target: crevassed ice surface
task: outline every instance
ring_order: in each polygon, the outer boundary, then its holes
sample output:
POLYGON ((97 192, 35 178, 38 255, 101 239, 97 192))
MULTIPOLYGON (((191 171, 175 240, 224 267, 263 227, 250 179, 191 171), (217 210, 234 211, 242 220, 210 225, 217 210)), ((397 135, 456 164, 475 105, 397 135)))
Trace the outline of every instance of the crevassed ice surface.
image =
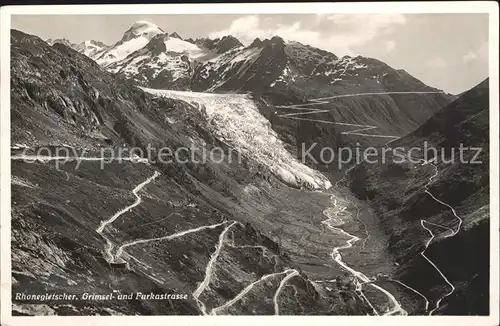
POLYGON ((331 187, 330 181, 321 173, 302 164, 284 148, 284 143, 280 140, 267 119, 261 115, 251 97, 245 94, 225 94, 205 93, 165 90, 160 90, 140 87, 146 92, 158 96, 182 100, 193 104, 196 108, 200 109, 204 106, 214 135, 245 155, 268 167, 274 175, 286 183, 298 187, 305 185, 315 189, 327 189, 331 187))

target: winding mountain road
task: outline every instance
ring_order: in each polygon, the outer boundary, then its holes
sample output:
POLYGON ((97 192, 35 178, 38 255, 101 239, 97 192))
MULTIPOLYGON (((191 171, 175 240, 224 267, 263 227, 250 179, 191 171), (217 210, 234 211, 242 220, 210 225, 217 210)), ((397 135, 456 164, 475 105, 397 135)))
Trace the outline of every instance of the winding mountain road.
POLYGON ((282 274, 286 274, 285 278, 280 281, 280 285, 273 297, 274 308, 275 310, 275 315, 279 315, 279 306, 278 302, 279 294, 281 290, 288 280, 293 277, 299 275, 298 271, 294 269, 287 269, 287 270, 280 272, 263 275, 261 278, 253 282, 248 285, 232 299, 220 306, 215 308, 211 310, 211 315, 217 315, 221 311, 230 307, 243 298, 246 294, 252 290, 254 286, 268 279, 282 274))
POLYGON ((429 228, 425 226, 425 223, 452 231, 450 233, 444 236, 444 238, 454 237, 460 230, 463 222, 463 219, 458 216, 454 208, 448 204, 438 199, 429 191, 429 187, 433 182, 434 179, 438 176, 439 172, 437 166, 433 163, 424 160, 420 160, 423 165, 431 164, 435 171, 433 175, 429 178, 428 182, 424 185, 425 192, 433 199, 440 204, 450 209, 453 215, 459 220, 456 230, 454 230, 446 226, 433 223, 426 221, 428 220, 422 219, 420 220, 422 228, 424 228, 431 236, 426 243, 424 250, 420 254, 423 258, 427 260, 434 268, 438 272, 445 282, 450 288, 450 290, 437 300, 435 308, 430 311, 428 315, 432 315, 436 310, 440 308, 440 304, 445 298, 449 296, 455 291, 455 287, 438 267, 425 254, 428 248, 436 236, 429 228))
POLYGON ((398 280, 392 279, 389 280, 396 283, 397 283, 402 286, 417 294, 418 295, 424 300, 425 304, 425 311, 428 311, 429 306, 429 302, 427 298, 421 293, 413 288, 398 280))
POLYGON ((273 297, 274 307, 275 312, 274 313, 275 315, 279 315, 279 296, 281 292, 281 291, 288 280, 295 276, 299 275, 299 272, 296 270, 288 270, 284 272, 288 273, 287 274, 280 282, 279 286, 273 297))
POLYGON ((129 242, 123 244, 118 248, 114 257, 118 258, 122 256, 124 249, 135 245, 164 240, 172 240, 183 236, 189 234, 209 229, 213 229, 223 225, 228 222, 222 222, 215 224, 202 226, 190 229, 185 230, 172 234, 161 237, 150 238, 146 239, 140 239, 129 242))
POLYGON ((344 94, 320 98, 308 99, 311 103, 276 106, 276 108, 298 110, 302 110, 303 112, 283 114, 279 114, 278 117, 291 119, 339 125, 358 127, 357 129, 349 131, 344 131, 339 134, 354 135, 377 138, 399 139, 399 136, 375 134, 367 134, 362 132, 372 130, 379 127, 371 125, 353 124, 321 120, 302 118, 298 118, 298 116, 330 112, 332 109, 326 109, 310 108, 310 106, 325 104, 329 104, 333 99, 364 96, 396 95, 421 94, 431 94, 436 93, 443 94, 443 91, 410 91, 408 92, 374 92, 364 93, 344 94))
POLYGON ((138 163, 149 163, 148 158, 134 157, 97 157, 75 156, 60 156, 38 155, 26 155, 23 154, 19 155, 15 155, 11 156, 11 160, 21 161, 19 160, 27 161, 28 163, 32 163, 36 161, 42 162, 57 161, 63 160, 68 162, 73 161, 95 161, 112 160, 119 161, 128 161, 138 163))
MULTIPOLYGON (((406 94, 417 94, 444 93, 440 91, 435 92, 392 92, 370 93, 345 94, 323 98, 309 99, 311 103, 294 105, 288 105, 277 106, 277 108, 299 110, 303 109, 303 112, 285 114, 277 115, 280 117, 291 119, 339 125, 346 125, 360 127, 354 130, 341 132, 341 134, 347 134, 364 136, 369 137, 376 137, 391 138, 392 140, 385 144, 386 148, 392 142, 400 138, 396 136, 380 135, 372 135, 360 132, 371 130, 378 127, 370 125, 359 125, 297 117, 297 116, 323 113, 330 110, 325 110, 308 107, 318 104, 325 104, 330 103, 330 100, 340 98, 379 95, 406 94)), ((424 254, 436 236, 425 224, 431 225, 451 231, 443 237, 448 238, 458 234, 463 221, 457 214, 454 208, 450 205, 442 201, 429 191, 428 188, 433 181, 438 175, 438 170, 436 165, 431 163, 435 167, 435 172, 424 187, 424 191, 433 199, 440 204, 449 208, 454 216, 459 222, 455 230, 446 226, 429 222, 424 219, 421 220, 421 225, 431 236, 425 244, 424 250, 420 253, 424 259, 426 259, 441 276, 446 283, 451 289, 436 302, 436 307, 428 312, 431 315, 440 307, 441 301, 456 291, 453 285, 436 265, 424 254)), ((345 246, 334 248, 332 254, 332 258, 343 267, 357 277, 363 280, 363 275, 344 264, 339 251, 343 249, 351 248, 353 243, 361 239, 346 232, 340 228, 334 227, 328 223, 329 219, 323 221, 330 228, 338 231, 350 237, 345 246)), ((416 290, 397 280, 398 283, 420 295, 425 301, 425 306, 427 312, 429 308, 429 301, 426 297, 416 290)), ((393 301, 395 307, 392 312, 406 313, 399 305, 397 301, 393 301)), ((347 170, 343 178, 334 185, 337 186, 344 181, 350 171, 359 164, 356 164, 347 170)), ((421 159, 422 166, 430 163, 421 159)), ((392 294, 389 298, 393 300, 392 294)))
POLYGON ((100 226, 95 231, 102 236, 106 240, 105 253, 106 260, 109 262, 114 262, 115 258, 112 253, 114 245, 110 239, 103 233, 104 229, 122 215, 138 205, 142 202, 142 198, 137 194, 141 189, 159 176, 160 174, 159 172, 155 171, 153 175, 138 185, 132 190, 132 194, 137 198, 132 204, 127 206, 116 213, 108 219, 101 222, 100 226))
POLYGON ((213 268, 222 248, 224 244, 225 236, 226 234, 233 225, 238 224, 238 222, 233 222, 228 226, 221 232, 217 246, 215 251, 212 255, 206 267, 205 272, 205 276, 203 280, 193 294, 193 297, 201 311, 205 315, 207 315, 207 310, 205 305, 199 298, 200 296, 205 290, 208 286, 211 280, 213 268))

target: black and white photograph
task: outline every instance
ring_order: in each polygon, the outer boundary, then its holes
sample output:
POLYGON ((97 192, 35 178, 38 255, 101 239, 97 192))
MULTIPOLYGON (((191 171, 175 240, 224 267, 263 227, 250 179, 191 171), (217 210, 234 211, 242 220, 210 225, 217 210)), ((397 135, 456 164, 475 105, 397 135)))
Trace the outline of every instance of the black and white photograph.
MULTIPOLYGON (((195 324, 201 324, 206 316, 364 316, 366 324, 383 316, 427 316, 418 322, 444 324, 433 316, 461 316, 476 325, 498 324, 498 33, 498 4, 483 2, 461 9, 441 3, 443 10, 413 11, 404 8, 426 8, 417 3, 393 3, 403 10, 364 10, 378 4, 351 3, 345 12, 338 6, 300 4, 267 5, 263 4, 218 5, 203 4, 165 5, 132 9, 116 5, 100 11, 99 6, 39 6, 37 11, 14 7, 2 8, 2 318, 9 325, 26 316, 106 316, 100 324, 111 323, 113 316, 199 316, 195 324)), ((276 317, 262 324, 284 323, 276 317)))

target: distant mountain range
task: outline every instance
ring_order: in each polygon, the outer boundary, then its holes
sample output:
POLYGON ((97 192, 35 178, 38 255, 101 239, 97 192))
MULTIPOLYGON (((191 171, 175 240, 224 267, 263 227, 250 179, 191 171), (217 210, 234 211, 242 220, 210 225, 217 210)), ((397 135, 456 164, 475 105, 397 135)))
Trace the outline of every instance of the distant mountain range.
POLYGON ((60 39, 50 39, 50 38, 45 41, 50 45, 57 43, 63 44, 76 50, 86 55, 87 56, 91 57, 97 53, 108 47, 108 46, 103 43, 99 41, 90 40, 82 42, 78 44, 72 43, 68 40, 64 38, 60 39))
MULTIPOLYGON (((374 126, 367 134, 399 137, 414 129, 456 97, 426 85, 403 70, 395 69, 378 60, 361 56, 353 57, 345 56, 341 58, 330 52, 292 41, 285 41, 278 36, 263 40, 257 38, 250 45, 245 46, 233 36, 226 36, 220 39, 183 39, 176 33, 167 33, 154 24, 142 20, 133 24, 114 45, 108 46, 96 41, 87 41, 75 47, 66 40, 60 41, 89 56, 109 72, 122 75, 141 86, 158 89, 186 90, 204 92, 249 92, 261 99, 259 109, 279 132, 282 140, 288 143, 292 148, 304 138, 324 145, 361 143, 366 146, 383 142, 384 138, 356 136, 345 133, 367 126, 374 126), (330 97, 343 94, 382 93, 386 92, 420 92, 420 94, 411 94, 335 99, 336 109, 309 115, 287 115, 302 112, 273 106, 307 103, 310 99, 330 97), (307 119, 336 121, 353 127, 323 125, 319 131, 317 124, 307 119), (309 134, 315 129, 312 136, 302 135, 302 129, 309 134)), ((328 109, 332 104, 317 104, 317 109, 328 109)))

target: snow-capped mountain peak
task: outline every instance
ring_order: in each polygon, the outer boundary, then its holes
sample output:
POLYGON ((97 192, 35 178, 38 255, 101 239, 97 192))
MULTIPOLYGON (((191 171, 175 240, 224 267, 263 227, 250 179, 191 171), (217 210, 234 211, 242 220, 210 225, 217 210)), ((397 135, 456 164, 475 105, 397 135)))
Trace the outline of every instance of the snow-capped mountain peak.
POLYGON ((106 65, 107 70, 116 73, 121 73, 141 84, 161 88, 165 88, 184 89, 189 86, 190 80, 195 69, 199 64, 218 57, 225 53, 244 46, 237 39, 231 36, 226 36, 220 39, 213 39, 204 38, 194 41, 190 39, 184 40, 175 32, 171 34, 165 33, 159 33, 152 37, 150 41, 143 47, 131 53, 124 58, 110 63, 106 65))
POLYGON ((122 39, 124 41, 134 38, 139 37, 144 37, 150 40, 153 37, 158 34, 165 33, 161 28, 154 24, 146 21, 136 21, 130 28, 130 29, 126 31, 122 39))
POLYGON ((75 46, 75 50, 76 50, 90 57, 103 50, 109 46, 103 43, 103 42, 92 40, 87 40, 83 42, 82 42, 75 46))
POLYGON ((148 85, 153 85, 156 87, 171 87, 183 89, 187 86, 195 64, 194 60, 204 60, 202 59, 211 53, 207 49, 176 37, 170 36, 166 33, 161 33, 155 35, 145 46, 132 53, 123 59, 112 63, 107 66, 108 70, 114 73, 121 73, 141 84, 148 85))
POLYGON ((69 47, 74 47, 75 45, 67 39, 65 38, 59 38, 55 39, 49 38, 45 41, 50 45, 53 45, 57 43, 63 44, 69 47))
POLYGON ((152 38, 159 34, 164 34, 165 32, 156 25, 152 23, 144 21, 137 21, 125 32, 121 40, 111 47, 95 54, 93 58, 96 62, 105 67, 124 59, 130 54, 146 46, 152 38))

